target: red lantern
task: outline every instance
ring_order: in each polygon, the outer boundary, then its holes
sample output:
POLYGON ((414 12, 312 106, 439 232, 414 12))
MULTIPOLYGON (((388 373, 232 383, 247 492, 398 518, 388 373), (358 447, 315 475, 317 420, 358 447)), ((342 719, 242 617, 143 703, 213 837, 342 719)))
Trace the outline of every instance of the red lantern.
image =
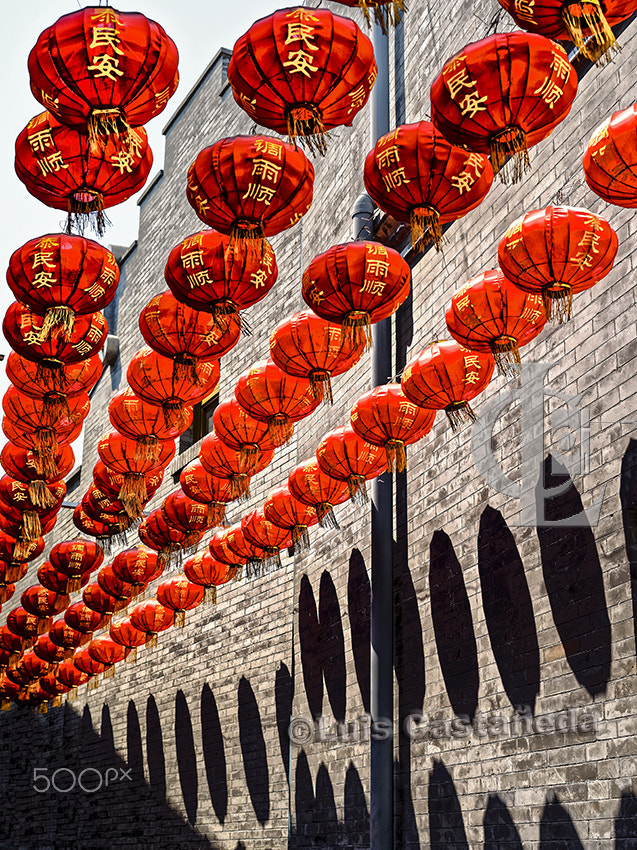
POLYGON ((124 480, 120 489, 118 496, 131 512, 139 516, 143 505, 148 499, 147 483, 145 474, 158 467, 165 468, 175 455, 175 445, 173 440, 166 441, 161 444, 159 456, 156 461, 140 458, 136 442, 128 439, 115 432, 111 432, 100 439, 98 446, 98 453, 103 463, 110 469, 124 476, 124 480))
POLYGON ((197 363, 193 370, 193 374, 185 373, 176 376, 171 360, 158 354, 148 347, 143 347, 131 359, 127 372, 127 380, 134 393, 145 402, 163 408, 166 427, 179 427, 189 418, 184 408, 195 404, 209 397, 218 386, 220 370, 218 361, 197 363))
POLYGON ((592 287, 612 269, 618 246, 617 235, 605 219, 585 210, 566 207, 549 207, 543 210, 529 212, 510 226, 499 244, 498 259, 502 271, 509 280, 521 289, 541 296, 548 318, 556 316, 559 322, 571 317, 572 295, 592 287))
POLYGON ((28 563, 6 563, 0 560, 0 583, 6 586, 11 585, 21 580, 28 572, 28 563))
POLYGON ((520 28, 557 40, 573 42, 583 56, 598 64, 611 60, 611 51, 619 50, 611 27, 630 17, 636 7, 632 0, 568 0, 564 3, 559 0, 536 0, 529 4, 516 3, 512 0, 498 0, 513 18, 520 28))
POLYGON ((329 323, 308 310, 295 313, 278 325, 270 337, 270 354, 273 361, 282 371, 291 376, 308 379, 316 397, 325 398, 331 403, 333 399, 332 394, 331 377, 342 374, 350 369, 361 357, 364 351, 364 343, 360 340, 357 345, 352 338, 347 338, 343 333, 341 325, 329 323))
POLYGON ((278 272, 274 251, 268 242, 264 239, 262 255, 257 254, 241 242, 231 241, 229 237, 214 230, 208 230, 190 236, 172 249, 165 268, 165 279, 176 299, 194 309, 210 313, 215 323, 223 328, 227 315, 233 315, 261 301, 268 293, 276 280, 278 272))
POLYGON ((326 320, 343 324, 345 339, 353 338, 355 347, 363 340, 371 347, 371 325, 392 315, 409 294, 411 277, 410 267, 397 251, 375 242, 354 242, 335 246, 314 258, 304 272, 302 286, 304 300, 318 316, 326 320))
POLYGON ((42 339, 60 335, 67 339, 71 336, 76 314, 89 315, 102 310, 111 303, 115 295, 119 279, 119 269, 112 253, 97 243, 81 237, 63 234, 48 234, 28 242, 12 254, 7 272, 7 282, 17 300, 26 305, 35 313, 45 317, 41 333, 42 339))
POLYGON ((216 604, 217 599, 216 588, 237 578, 238 567, 216 560, 207 550, 196 554, 185 561, 183 567, 184 573, 189 582, 199 586, 204 590, 203 599, 204 604, 216 604))
POLYGON ((14 596, 15 592, 15 584, 7 582, 4 578, 0 582, 0 605, 2 605, 8 601, 14 596))
POLYGON ((64 621, 68 626, 84 635, 92 636, 92 633, 100 628, 104 625, 103 614, 90 608, 82 601, 70 605, 65 612, 64 617, 64 621))
POLYGON ((213 559, 237 570, 236 577, 237 579, 241 577, 242 569, 251 553, 249 547, 245 546, 245 551, 238 552, 237 546, 231 549, 228 542, 229 541, 228 532, 232 532, 231 537, 234 541, 236 534, 242 542, 243 538, 239 524, 223 531, 218 532, 212 536, 209 542, 209 552, 213 559))
POLYGON ((180 475, 180 486, 187 497, 206 506, 207 522, 209 528, 225 523, 226 504, 233 500, 231 479, 217 477, 207 472, 198 460, 183 469, 180 475))
POLYGON ((161 355, 173 360, 175 373, 177 378, 184 372, 192 377, 196 375, 195 368, 198 362, 211 362, 219 359, 237 344, 240 334, 240 324, 238 316, 232 313, 216 319, 209 313, 194 309, 176 300, 173 294, 168 290, 156 296, 142 309, 139 320, 139 326, 143 337, 149 347, 161 355))
POLYGON ((89 677, 87 684, 87 688, 95 688, 98 684, 97 676, 106 672, 107 666, 91 656, 89 646, 85 646, 75 652, 73 658, 73 662, 78 670, 89 677))
POLYGON ((381 137, 366 158, 364 170, 365 188, 379 207, 398 221, 410 224, 413 247, 424 243, 425 238, 432 240, 438 251, 442 238, 442 224, 460 219, 478 206, 487 194, 493 182, 493 171, 486 156, 471 152, 451 144, 427 121, 401 126, 392 132, 381 137))
POLYGON ((12 349, 26 359, 38 364, 37 376, 63 389, 62 383, 64 379, 64 364, 76 363, 89 359, 103 348, 108 334, 108 326, 102 313, 98 312, 88 315, 77 316, 70 337, 66 340, 63 335, 51 336, 45 341, 41 337, 44 320, 25 306, 15 302, 8 307, 3 323, 3 333, 12 349))
POLYGON ((73 660, 69 659, 60 663, 56 677, 61 684, 68 689, 68 700, 75 700, 77 697, 77 688, 85 684, 89 681, 90 675, 78 669, 75 665, 73 660))
POLYGON ((310 544, 308 527, 318 523, 318 517, 315 508, 304 504, 292 496, 288 487, 280 487, 270 493, 263 506, 263 513, 266 519, 271 523, 286 531, 290 534, 295 554, 308 550, 310 544))
POLYGON ((178 54, 176 46, 159 24, 136 12, 121 12, 109 7, 88 7, 63 16, 42 32, 30 54, 28 63, 32 92, 36 99, 55 114, 63 123, 87 132, 93 143, 103 145, 110 134, 129 134, 129 128, 144 125, 163 110, 178 85, 178 54))
POLYGON ((126 660, 133 663, 136 659, 137 647, 146 644, 146 633, 135 628, 131 623, 129 618, 125 618, 111 624, 109 635, 114 642, 122 646, 128 650, 126 660))
POLYGON ((408 363, 403 372, 401 386, 405 396, 416 404, 430 410, 444 409, 454 431, 462 424, 475 421, 476 416, 468 403, 488 386, 493 373, 495 364, 493 356, 489 353, 470 351, 454 341, 440 341, 430 345, 408 363))
POLYGON ((231 500, 243 497, 249 498, 249 487, 251 475, 263 470, 272 460, 275 451, 261 451, 253 458, 254 462, 249 473, 243 471, 246 467, 245 459, 240 452, 227 448, 214 433, 203 438, 199 453, 199 458, 204 469, 210 474, 219 478, 224 478, 230 482, 230 492, 231 500))
POLYGON ((203 533, 212 527, 209 521, 207 506, 190 498, 180 489, 165 498, 160 508, 161 514, 163 518, 169 526, 180 531, 191 532, 199 532, 203 533))
POLYGON ((70 690, 62 683, 58 681, 56 672, 51 672, 39 680, 39 685, 43 692, 47 694, 49 699, 52 700, 52 706, 59 707, 62 703, 62 695, 70 690))
POLYGON ((30 193, 47 206, 68 212, 66 230, 69 234, 74 225, 82 235, 89 221, 98 235, 104 235, 106 220, 103 210, 124 202, 143 187, 151 169, 153 158, 144 128, 140 127, 130 132, 130 146, 111 134, 102 149, 92 149, 87 136, 61 124, 48 112, 43 112, 33 118, 16 139, 15 171, 30 193))
POLYGON ((435 411, 430 411, 419 407, 406 398, 399 384, 390 383, 376 388, 360 397, 356 402, 351 412, 351 427, 366 442, 385 448, 388 471, 403 472, 406 467, 406 459, 405 446, 418 441, 432 429, 435 418, 435 411))
POLYGON ((275 569, 281 567, 280 554, 280 548, 291 545, 290 532, 277 526, 266 519, 262 509, 257 509, 245 514, 241 521, 241 529, 244 539, 259 559, 259 563, 256 569, 251 570, 251 561, 248 559, 248 574, 258 574, 263 570, 275 569))
POLYGON ((51 643, 59 649, 63 650, 65 659, 73 656, 74 650, 88 640, 86 634, 75 629, 67 623, 65 619, 59 619, 52 624, 48 634, 51 643))
POLYGON ((164 561, 169 562, 175 553, 179 553, 195 545, 201 540, 202 532, 182 530, 169 526, 163 517, 160 510, 155 510, 147 517, 143 519, 139 527, 138 532, 142 543, 158 552, 164 561))
POLYGON ((22 637, 17 634, 14 630, 10 629, 8 625, 5 625, 0 628, 0 648, 10 654, 8 664, 15 663, 18 659, 19 655, 22 650, 22 637))
MULTIPOLYGON (((29 434, 37 434, 41 435, 44 430, 49 430, 61 437, 66 437, 75 430, 77 425, 81 425, 88 414, 90 407, 89 397, 86 393, 76 396, 69 400, 68 413, 64 413, 59 410, 52 411, 45 407, 42 400, 31 398, 22 394, 15 387, 10 386, 3 396, 3 408, 6 415, 5 420, 22 433, 23 437, 29 434)), ((43 445, 38 437, 37 444, 41 454, 43 445)))
POLYGON ((114 574, 123 581, 128 582, 133 587, 133 596, 137 595, 144 590, 149 583, 160 576, 164 569, 164 564, 157 553, 143 546, 139 546, 118 553, 113 560, 112 565, 114 574))
POLYGON ((204 590, 201 586, 191 582, 184 576, 175 576, 160 583, 157 588, 157 600, 165 607, 174 612, 174 625, 178 628, 183 628, 185 621, 185 611, 190 610, 198 606, 203 602, 204 590))
POLYGON ((455 293, 446 311, 446 323, 451 336, 463 346, 472 350, 493 353, 498 372, 503 375, 517 375, 515 364, 520 362, 519 347, 528 343, 541 332, 547 320, 540 295, 525 292, 507 279, 499 270, 491 270, 472 278, 455 293))
POLYGON ((116 642, 108 635, 101 635, 94 638, 88 646, 88 654, 96 661, 104 665, 107 669, 104 676, 107 677, 113 665, 122 661, 126 658, 127 652, 126 648, 116 642))
POLYGON ((29 485, 29 495, 33 502, 41 507, 51 507, 49 500, 50 496, 47 484, 56 483, 64 478, 72 471, 75 461, 73 452, 70 446, 63 445, 58 447, 58 451, 50 460, 49 466, 53 469, 50 475, 43 477, 43 461, 39 453, 23 449, 11 443, 7 443, 0 454, 0 461, 6 472, 12 477, 29 485))
POLYGON ((42 618, 48 618, 63 611, 68 607, 70 600, 68 595, 60 594, 45 588, 41 585, 37 584, 26 589, 21 596, 21 602, 23 607, 30 613, 42 618))
POLYGON ((33 648, 34 654, 44 661, 50 664, 57 664, 64 660, 66 656, 66 649, 62 646, 58 646, 52 641, 50 636, 47 634, 38 637, 34 644, 33 648))
POLYGON ((103 545, 110 545, 111 538, 121 533, 121 525, 118 517, 113 521, 113 516, 107 517, 108 521, 102 521, 89 515, 85 509, 85 502, 83 501, 74 509, 73 516, 73 523, 80 533, 98 538, 103 545))
POLYGON ((30 561, 38 557, 44 550, 45 545, 43 538, 37 540, 27 541, 18 540, 0 531, 0 560, 7 564, 30 561))
POLYGON ((401 13, 405 11, 405 7, 404 0, 336 0, 334 1, 351 8, 362 8, 368 27, 370 24, 370 9, 373 9, 375 22, 381 27, 383 33, 386 34, 389 25, 396 26, 401 21, 401 13))
POLYGON ((311 414, 320 405, 321 397, 316 397, 309 380, 292 376, 285 373, 271 360, 257 362, 250 370, 239 377, 235 387, 235 396, 239 404, 250 417, 268 423, 268 432, 276 444, 281 445, 292 437, 293 424, 311 414))
POLYGON ((22 645, 23 649, 28 648, 36 635, 40 635, 45 633, 49 630, 50 622, 50 618, 41 618, 37 615, 29 612, 22 606, 18 606, 7 614, 6 624, 9 630, 14 634, 22 638, 22 645))
POLYGON ((15 512, 23 517, 22 536, 25 540, 31 540, 40 537, 42 533, 40 518, 45 520, 58 511, 66 493, 66 485, 62 482, 47 486, 48 501, 53 503, 44 508, 34 503, 30 498, 28 485, 4 475, 0 480, 0 501, 9 506, 11 515, 15 512))
POLYGON ((190 427, 192 420, 192 409, 188 408, 184 410, 185 420, 172 427, 166 426, 164 414, 161 408, 147 403, 137 397, 129 388, 121 391, 114 396, 109 404, 109 417, 112 425, 125 437, 136 441, 138 454, 141 458, 156 462, 160 455, 162 442, 174 439, 190 427))
POLYGON ((166 607, 156 600, 151 600, 139 603, 131 610, 130 621, 133 627, 146 634, 146 646, 153 647, 157 646, 157 634, 173 625, 174 619, 173 611, 166 607))
POLYGON ((38 657, 33 651, 29 650, 23 654, 14 667, 7 670, 7 675, 11 681, 21 685, 27 685, 48 672, 50 667, 49 663, 38 657))
POLYGON ((294 225, 308 210, 312 202, 314 173, 313 167, 301 150, 270 136, 238 136, 221 140, 200 152, 188 171, 187 194, 189 202, 201 220, 232 238, 246 240, 258 246, 257 255, 264 256, 264 238, 276 235, 294 225))
POLYGON ((219 404, 213 414, 214 435, 228 448, 240 454, 240 471, 250 475, 254 473, 256 465, 262 452, 270 452, 282 444, 275 441, 269 430, 269 425, 267 421, 260 421, 248 415, 234 397, 219 404))
POLYGON ((39 568, 37 572, 38 581, 46 588, 61 594, 69 594, 78 590, 90 581, 90 572, 83 573, 79 576, 72 579, 67 575, 57 570, 49 561, 45 561, 39 568), (71 581, 73 581, 73 587, 71 587, 71 581))
POLYGON ((89 609, 102 615, 102 626, 108 625, 113 614, 127 606, 127 601, 123 600, 119 600, 107 593, 96 583, 90 583, 84 590, 82 598, 84 603, 89 609))
POLYGON ((100 568, 97 577, 97 583, 102 590, 119 601, 130 602, 132 595, 132 585, 127 582, 122 580, 115 574, 111 564, 100 568))
POLYGON ((55 526, 57 519, 57 509, 49 510, 40 514, 33 512, 23 513, 18 509, 10 506, 0 500, 0 529, 15 538, 26 542, 39 539, 40 535, 48 534, 55 526))
MULTIPOLYGON (((126 474, 117 472, 106 466, 102 461, 98 461, 93 470, 94 483, 101 492, 113 498, 120 498, 122 488, 127 479, 126 474)), ((147 499, 150 499, 161 485, 164 475, 164 469, 156 467, 142 474, 145 482, 147 499)), ((128 505, 128 509, 132 510, 131 503, 124 498, 123 503, 128 505)), ((136 506, 141 512, 144 503, 138 502, 136 506)))
POLYGON ((320 469, 329 476, 347 484, 350 497, 356 504, 364 504, 367 500, 365 481, 378 476, 387 469, 387 461, 385 452, 382 448, 366 442, 348 426, 331 431, 319 444, 316 454, 320 469))
POLYGON ((256 22, 235 44, 228 68, 228 78, 236 101, 258 124, 294 139, 301 136, 310 150, 326 153, 326 131, 338 126, 351 126, 354 117, 366 103, 377 75, 372 44, 352 20, 334 15, 328 9, 282 9, 256 22))
POLYGON ((515 183, 529 166, 528 148, 543 140, 568 115, 577 91, 577 75, 563 47, 542 36, 515 31, 510 33, 498 33, 466 46, 446 63, 431 87, 432 122, 450 142, 476 152, 490 155, 494 174, 500 173, 505 182, 506 176, 502 169, 509 156, 514 160, 512 178, 515 183))
POLYGON ((347 482, 333 478, 322 471, 319 466, 317 460, 308 460, 294 468, 288 476, 288 487, 292 496, 303 504, 315 508, 320 526, 324 528, 339 528, 333 511, 333 507, 346 501, 350 498, 347 482))
POLYGON ((12 699, 17 699, 20 691, 20 686, 12 682, 4 676, 0 680, 0 708, 3 710, 7 710, 11 709, 12 703, 12 699))
POLYGON ((605 201, 622 207, 631 208, 637 207, 637 146, 634 141, 637 130, 637 103, 627 108, 614 113, 609 119, 597 127, 590 140, 583 159, 585 178, 589 188, 605 201))
POLYGON ((74 592, 79 589, 79 585, 75 587, 78 578, 86 573, 91 573, 100 567, 104 560, 104 552, 98 544, 92 541, 77 539, 58 543, 50 550, 49 559, 54 568, 70 578, 69 592, 74 592))

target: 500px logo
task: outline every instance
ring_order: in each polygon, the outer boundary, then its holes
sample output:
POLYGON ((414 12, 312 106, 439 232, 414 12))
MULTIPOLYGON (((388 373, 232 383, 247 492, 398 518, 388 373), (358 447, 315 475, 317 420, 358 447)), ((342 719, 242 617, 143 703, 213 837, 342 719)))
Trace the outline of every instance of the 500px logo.
POLYGON ((125 780, 132 782, 131 769, 125 770, 112 767, 103 772, 95 768, 89 767, 83 769, 77 773, 66 767, 57 768, 49 777, 49 768, 37 768, 33 768, 33 790, 39 793, 47 793, 52 789, 59 793, 68 793, 78 786, 84 793, 95 793, 102 788, 125 780))

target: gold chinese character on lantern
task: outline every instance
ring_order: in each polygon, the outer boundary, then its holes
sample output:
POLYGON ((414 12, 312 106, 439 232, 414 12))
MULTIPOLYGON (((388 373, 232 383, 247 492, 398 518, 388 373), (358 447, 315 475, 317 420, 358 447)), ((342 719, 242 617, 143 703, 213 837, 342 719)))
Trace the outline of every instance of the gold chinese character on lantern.
POLYGON ((275 141, 271 141, 266 139, 257 139, 254 146, 254 150, 257 152, 263 153, 269 156, 275 157, 276 159, 281 160, 283 148, 281 144, 275 141))
POLYGON ((51 129, 47 128, 28 135, 27 138, 29 145, 34 153, 44 152, 46 148, 54 148, 54 141, 52 136, 51 129))
POLYGON ((275 183, 278 181, 283 167, 275 164, 264 158, 258 158, 253 160, 252 165, 252 176, 256 177, 260 177, 264 180, 275 183))
POLYGON ((32 257, 32 268, 34 269, 40 267, 55 268, 55 263, 52 259, 54 255, 53 252, 36 251, 32 257))
POLYGON ((481 98, 476 90, 467 94, 460 103, 461 113, 472 118, 480 111, 487 111, 486 103, 488 99, 487 95, 481 98))
POLYGON ((128 151, 119 151, 109 159, 114 169, 119 169, 120 174, 128 173, 132 173, 132 167, 134 162, 134 158, 132 153, 128 151))
POLYGON ((283 63, 283 67, 290 68, 290 74, 301 73, 309 78, 311 74, 316 72, 320 69, 313 65, 314 56, 305 52, 301 48, 297 51, 292 51, 288 53, 288 61, 283 63))
POLYGON ((113 81, 117 81, 117 77, 123 76, 124 72, 118 68, 120 60, 108 54, 101 54, 90 58, 94 64, 87 66, 89 71, 94 71, 97 78, 107 78, 113 81))
POLYGON ((204 269, 191 274, 187 274, 187 278, 189 285, 191 289, 209 284, 211 281, 209 275, 208 270, 204 269))
POLYGON ((52 273, 44 270, 43 270, 34 275, 33 283, 36 288, 51 288, 53 284, 57 283, 57 278, 54 277, 52 273))
POLYGON ((536 95, 540 95, 543 101, 548 105, 550 109, 554 108, 555 103, 557 103, 564 93, 557 83, 551 80, 550 77, 546 77, 540 86, 532 93, 536 95))
POLYGON ((41 157, 36 160, 43 176, 57 172, 61 169, 68 169, 69 165, 64 162, 61 152, 57 151, 45 157, 41 157))
POLYGON ((392 145, 392 146, 380 149, 376 154, 376 163, 379 169, 395 164, 399 164, 400 161, 399 156, 399 149, 398 145, 392 145))
POLYGON ((382 179, 387 189, 392 189, 400 187, 402 185, 407 184, 411 181, 406 176, 404 167, 401 167, 388 172, 381 172, 382 179))
POLYGON ((111 47, 115 53, 122 56, 125 52, 118 47, 120 41, 119 36, 119 32, 116 28, 110 27, 92 27, 92 40, 88 49, 103 47, 111 47))
POLYGON ((276 188, 265 187, 257 183, 250 183, 247 188, 246 192, 242 197, 242 199, 251 199, 257 202, 262 202, 269 206, 276 193, 276 188))

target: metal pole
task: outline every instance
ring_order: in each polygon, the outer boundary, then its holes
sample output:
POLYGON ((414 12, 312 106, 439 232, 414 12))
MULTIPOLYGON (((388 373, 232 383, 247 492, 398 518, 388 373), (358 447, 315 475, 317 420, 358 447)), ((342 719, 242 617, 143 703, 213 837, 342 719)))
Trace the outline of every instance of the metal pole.
MULTIPOLYGON (((371 746, 370 794, 370 850, 393 850, 393 834, 394 790, 393 785, 393 632, 393 476, 387 472, 372 481, 371 540, 372 551, 371 562, 371 684, 370 703, 372 724, 387 723, 390 734, 386 737, 376 734, 377 726, 372 725, 371 746)), ((389 74, 389 40, 376 22, 373 31, 373 42, 378 74, 372 94, 372 146, 383 135, 390 131, 389 74)), ((371 387, 385 384, 392 376, 392 351, 391 318, 372 326, 372 352, 371 387)))

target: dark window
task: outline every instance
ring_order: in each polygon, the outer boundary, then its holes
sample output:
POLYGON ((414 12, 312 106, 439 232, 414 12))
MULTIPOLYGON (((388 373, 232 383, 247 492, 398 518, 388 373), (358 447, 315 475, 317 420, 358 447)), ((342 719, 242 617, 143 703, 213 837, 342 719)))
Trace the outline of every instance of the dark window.
POLYGON ((67 494, 72 492, 79 487, 81 479, 81 466, 69 477, 66 483, 67 491, 66 489, 67 494))
POLYGON ((219 392, 217 389, 213 394, 203 401, 195 405, 193 409, 193 420, 190 428, 181 435, 179 442, 179 452, 181 453, 188 449, 202 438, 213 430, 213 424, 212 419, 214 411, 219 403, 219 392))

